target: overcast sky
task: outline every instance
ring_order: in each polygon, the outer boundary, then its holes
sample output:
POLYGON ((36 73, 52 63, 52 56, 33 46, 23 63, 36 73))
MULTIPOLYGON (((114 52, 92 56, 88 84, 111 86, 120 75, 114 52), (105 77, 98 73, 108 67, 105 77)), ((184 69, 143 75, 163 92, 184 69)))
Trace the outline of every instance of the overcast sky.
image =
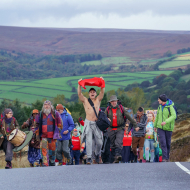
POLYGON ((85 28, 111 28, 134 29, 147 29, 170 30, 190 30, 190 0, 118 0, 0 0, 0 25, 9 26, 38 27, 47 27, 70 28, 76 28, 80 27, 85 28))

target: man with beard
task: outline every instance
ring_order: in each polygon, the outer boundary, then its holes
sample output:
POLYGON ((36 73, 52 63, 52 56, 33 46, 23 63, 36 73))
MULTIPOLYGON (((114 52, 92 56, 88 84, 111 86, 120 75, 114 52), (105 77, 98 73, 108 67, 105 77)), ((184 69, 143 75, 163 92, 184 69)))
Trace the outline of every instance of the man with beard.
POLYGON ((46 100, 43 105, 42 110, 36 117, 36 129, 38 129, 37 132, 37 139, 40 140, 40 147, 42 159, 42 165, 45 166, 55 166, 56 143, 56 139, 59 139, 59 132, 57 131, 57 127, 58 128, 60 132, 62 129, 62 121, 59 113, 55 111, 53 106, 49 100, 46 100))
MULTIPOLYGON (((87 163, 89 166, 92 162, 92 144, 95 144, 95 160, 99 165, 99 156, 101 152, 101 148, 103 143, 103 135, 101 130, 97 127, 96 122, 97 118, 94 111, 87 98, 83 96, 80 85, 78 85, 78 94, 79 98, 82 102, 86 113, 85 125, 84 126, 83 132, 81 138, 81 142, 83 142, 85 138, 86 140, 86 145, 87 159, 87 163), (95 141, 94 143, 92 142, 95 141)), ((101 102, 102 98, 103 100, 105 90, 105 86, 104 88, 102 88, 99 95, 97 96, 96 90, 93 88, 92 87, 89 91, 89 97, 92 101, 94 103, 94 107, 97 113, 98 116, 101 102)), ((82 79, 81 79, 78 82, 79 84, 82 79)), ((105 80, 101 77, 103 81, 105 80)))

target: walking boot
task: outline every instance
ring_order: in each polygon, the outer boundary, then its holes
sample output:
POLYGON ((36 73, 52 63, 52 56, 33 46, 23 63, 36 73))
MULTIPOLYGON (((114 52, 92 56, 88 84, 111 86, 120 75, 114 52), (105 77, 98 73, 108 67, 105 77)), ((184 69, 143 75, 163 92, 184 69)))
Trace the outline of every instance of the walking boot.
POLYGON ((95 155, 95 160, 98 165, 99 163, 99 155, 95 155))
POLYGON ((86 163, 87 165, 91 165, 92 163, 92 159, 91 158, 87 158, 87 162, 86 163))
POLYGON ((123 158, 119 155, 120 156, 115 156, 114 164, 115 163, 119 163, 122 159, 123 158))
POLYGON ((12 163, 9 161, 7 161, 7 163, 5 167, 5 169, 12 169, 12 163))
POLYGON ((34 167, 34 164, 30 163, 30 167, 34 167))
POLYGON ((71 158, 67 159, 67 165, 72 165, 72 158, 70 157, 71 158))

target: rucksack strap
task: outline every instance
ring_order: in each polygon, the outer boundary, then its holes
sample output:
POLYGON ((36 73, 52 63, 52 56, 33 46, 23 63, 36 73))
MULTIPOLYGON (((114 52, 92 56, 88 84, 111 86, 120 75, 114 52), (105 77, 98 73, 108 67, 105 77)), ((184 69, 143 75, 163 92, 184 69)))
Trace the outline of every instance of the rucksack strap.
POLYGON ((124 118, 124 110, 122 105, 120 103, 119 106, 121 112, 124 118))
POLYGON ((90 98, 88 98, 88 101, 93 108, 96 116, 98 120, 98 116, 94 106, 94 104, 90 98))
POLYGON ((109 110, 110 110, 110 106, 108 106, 107 109, 107 116, 108 118, 109 110))
POLYGON ((16 120, 13 116, 14 123, 16 126, 16 120))
POLYGON ((171 115, 170 111, 170 107, 168 107, 169 115, 171 115))

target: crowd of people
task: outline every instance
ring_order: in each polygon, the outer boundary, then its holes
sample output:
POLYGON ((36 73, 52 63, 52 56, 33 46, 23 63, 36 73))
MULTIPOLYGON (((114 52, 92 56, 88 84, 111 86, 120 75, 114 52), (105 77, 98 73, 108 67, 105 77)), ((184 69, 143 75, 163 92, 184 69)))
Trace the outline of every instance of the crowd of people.
MULTIPOLYGON (((89 165, 94 164, 124 163, 161 162, 170 162, 169 154, 170 152, 171 137, 177 115, 174 104, 164 93, 158 97, 159 106, 156 117, 152 111, 145 115, 144 107, 139 107, 133 117, 129 113, 118 99, 116 95, 111 96, 106 108, 100 107, 105 91, 105 83, 103 78, 100 78, 102 82, 101 90, 98 96, 96 91, 93 87, 89 91, 89 99, 82 94, 81 86, 85 87, 81 78, 78 82, 78 95, 83 104, 86 115, 86 119, 79 118, 79 122, 82 127, 75 123, 72 118, 72 114, 61 104, 58 103, 55 110, 51 102, 47 100, 44 103, 41 111, 34 109, 30 117, 20 128, 26 129, 33 132, 33 136, 29 144, 28 155, 28 160, 31 167, 37 166, 74 165, 85 164, 89 165), (97 124, 98 116, 100 111, 104 111, 109 121, 109 127, 102 131, 97 124)), ((19 127, 17 119, 13 117, 12 109, 6 108, 1 116, 0 127, 0 146, 5 153, 6 169, 12 169, 12 162, 14 145, 9 140, 9 136, 12 130, 19 127)), ((89 84, 100 87, 100 82, 91 80, 89 84)))

